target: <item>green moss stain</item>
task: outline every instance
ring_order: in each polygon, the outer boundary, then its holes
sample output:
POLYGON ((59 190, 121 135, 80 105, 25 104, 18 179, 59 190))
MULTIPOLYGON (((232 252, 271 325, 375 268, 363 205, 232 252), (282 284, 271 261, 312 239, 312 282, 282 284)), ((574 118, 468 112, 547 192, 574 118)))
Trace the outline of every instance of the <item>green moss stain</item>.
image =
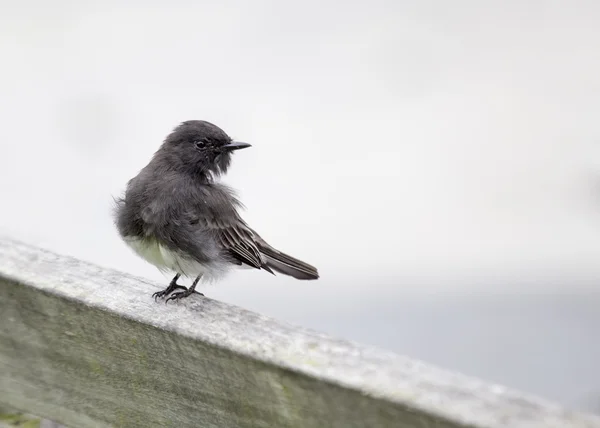
POLYGON ((100 375, 104 373, 104 371, 102 367, 98 361, 94 360, 90 360, 89 362, 90 370, 94 373, 100 375))
POLYGON ((34 417, 23 414, 17 413, 0 413, 0 427, 9 427, 32 428, 39 428, 41 422, 39 418, 34 417))
POLYGON ((316 360, 310 359, 304 359, 303 362, 307 365, 315 367, 320 367, 321 365, 316 360))

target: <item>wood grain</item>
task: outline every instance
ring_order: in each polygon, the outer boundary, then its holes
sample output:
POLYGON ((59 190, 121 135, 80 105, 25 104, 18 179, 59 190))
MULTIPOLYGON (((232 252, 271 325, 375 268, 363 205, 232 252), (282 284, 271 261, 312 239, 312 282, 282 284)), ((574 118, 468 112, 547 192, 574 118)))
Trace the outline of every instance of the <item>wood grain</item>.
POLYGON ((0 238, 0 403, 73 427, 277 427, 357 427, 421 427, 600 428, 600 418, 569 411, 543 400, 440 369, 396 354, 333 338, 287 324, 226 304, 197 296, 172 304, 157 303, 149 296, 162 285, 29 246, 7 238, 0 238))

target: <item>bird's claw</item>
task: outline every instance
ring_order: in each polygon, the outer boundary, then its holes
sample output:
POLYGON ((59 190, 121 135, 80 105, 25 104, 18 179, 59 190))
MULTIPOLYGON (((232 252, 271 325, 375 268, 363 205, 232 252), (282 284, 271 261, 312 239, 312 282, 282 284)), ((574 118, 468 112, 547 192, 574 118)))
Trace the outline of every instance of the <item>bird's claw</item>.
POLYGON ((152 295, 156 302, 158 298, 161 298, 171 293, 175 290, 178 289, 182 289, 187 291, 187 287, 180 285, 176 284, 178 285, 171 286, 171 285, 165 289, 154 293, 152 295))
POLYGON ((175 292, 169 297, 165 300, 165 305, 168 301, 175 300, 179 300, 189 296, 193 294, 197 294, 201 296, 204 296, 204 294, 194 290, 185 289, 184 291, 175 292))

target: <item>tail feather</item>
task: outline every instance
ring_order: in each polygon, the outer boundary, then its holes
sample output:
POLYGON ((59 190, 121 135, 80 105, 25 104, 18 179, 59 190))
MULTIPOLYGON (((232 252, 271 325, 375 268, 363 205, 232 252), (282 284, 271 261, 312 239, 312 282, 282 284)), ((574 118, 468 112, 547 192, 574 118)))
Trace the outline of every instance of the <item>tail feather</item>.
POLYGON ((264 242, 258 242, 259 251, 266 257, 266 265, 270 268, 280 273, 291 276, 297 279, 304 280, 314 280, 319 278, 318 270, 314 267, 275 249, 264 242))

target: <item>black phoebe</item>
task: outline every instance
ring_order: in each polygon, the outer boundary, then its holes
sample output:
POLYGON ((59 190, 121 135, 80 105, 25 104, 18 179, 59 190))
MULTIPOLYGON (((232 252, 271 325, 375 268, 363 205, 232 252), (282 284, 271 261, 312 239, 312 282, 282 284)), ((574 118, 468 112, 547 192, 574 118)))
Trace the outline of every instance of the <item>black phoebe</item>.
POLYGON ((217 279, 234 266, 262 269, 272 273, 276 271, 298 279, 311 280, 320 278, 316 268, 281 252, 272 247, 244 222, 238 213, 241 204, 231 189, 214 180, 227 171, 233 151, 249 147, 250 144, 234 141, 220 128, 206 121, 193 120, 184 122, 174 129, 155 154, 147 166, 128 182, 125 196, 116 201, 115 222, 121 237, 137 254, 163 271, 174 271, 176 275, 166 289, 153 294, 154 299, 171 294, 166 301, 187 297, 193 293, 200 279, 209 280, 217 279), (176 283, 181 275, 195 279, 189 289, 176 283), (172 293, 176 289, 184 290, 172 293))

